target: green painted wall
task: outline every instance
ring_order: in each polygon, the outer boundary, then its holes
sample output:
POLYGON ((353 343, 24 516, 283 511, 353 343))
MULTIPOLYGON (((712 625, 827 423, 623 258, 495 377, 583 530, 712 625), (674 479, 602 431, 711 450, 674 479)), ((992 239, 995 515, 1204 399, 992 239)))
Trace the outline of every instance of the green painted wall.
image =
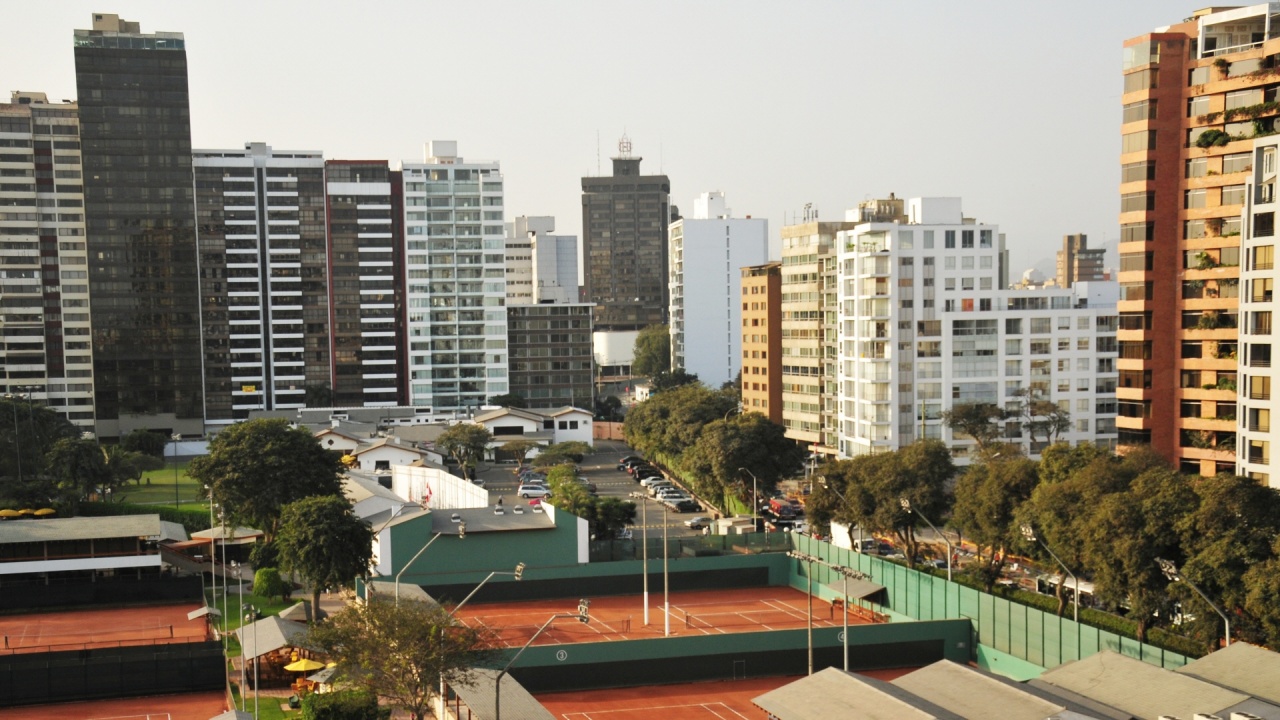
POLYGON ((1037 678, 1044 672, 1045 668, 983 645, 978 645, 976 663, 981 669, 1000 674, 1018 681, 1024 681, 1037 678))
MULTIPOLYGON (((418 584, 434 584, 437 577, 455 574, 469 581, 473 579, 477 582, 492 571, 511 571, 519 562, 525 562, 529 568, 554 567, 577 567, 578 539, 577 517, 557 511, 555 528, 521 531, 481 532, 471 531, 463 538, 447 534, 440 537, 404 573, 401 583, 418 584)), ((393 578, 433 536, 431 514, 427 513, 391 526, 392 572, 393 578)))

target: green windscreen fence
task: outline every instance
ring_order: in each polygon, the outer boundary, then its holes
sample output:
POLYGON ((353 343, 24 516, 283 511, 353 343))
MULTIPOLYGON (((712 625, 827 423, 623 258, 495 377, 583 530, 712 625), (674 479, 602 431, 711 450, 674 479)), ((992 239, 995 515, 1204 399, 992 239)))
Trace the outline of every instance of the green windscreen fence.
MULTIPOLYGON (((974 627, 978 643, 1047 669, 1106 650, 1114 651, 1168 669, 1178 668, 1190 661, 1187 656, 1133 640, 1099 628, 1078 624, 1068 617, 1063 617, 1001 598, 873 556, 858 553, 801 535, 790 537, 797 550, 832 563, 864 572, 886 589, 877 599, 885 605, 872 608, 914 620, 970 619, 974 627)), ((834 570, 815 563, 812 568, 814 593, 828 599, 836 598, 842 576, 834 570)), ((803 591, 808 587, 808 563, 793 560, 791 585, 803 591)))

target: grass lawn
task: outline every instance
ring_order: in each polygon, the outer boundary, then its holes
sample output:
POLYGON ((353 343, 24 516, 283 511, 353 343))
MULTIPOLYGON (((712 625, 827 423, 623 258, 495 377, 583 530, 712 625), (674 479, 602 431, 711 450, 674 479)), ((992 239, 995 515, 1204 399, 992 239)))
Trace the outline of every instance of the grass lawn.
MULTIPOLYGON (((245 624, 243 615, 240 611, 240 594, 233 588, 227 598, 218 597, 213 604, 223 615, 227 622, 226 628, 229 634, 245 624)), ((258 608, 262 616, 274 615, 295 604, 299 598, 281 603, 278 598, 267 598, 248 593, 247 588, 243 598, 243 603, 258 608)), ((240 651, 239 643, 234 636, 229 636, 229 642, 228 657, 235 657, 239 655, 240 651)), ((222 628, 221 618, 218 623, 218 628, 222 628)), ((219 595, 221 595, 221 586, 219 586, 219 595)))
MULTIPOLYGON (((139 484, 130 484, 121 489, 113 499, 118 502, 145 504, 175 504, 175 467, 171 461, 163 469, 145 472, 139 484)), ((207 501, 200 496, 202 488, 198 482, 186 474, 188 463, 180 460, 177 467, 177 500, 183 509, 208 509, 207 501)))
MULTIPOLYGON (((264 696, 259 697, 259 712, 257 717, 263 720, 281 720, 289 718, 299 718, 303 715, 301 710, 285 710, 281 709, 282 698, 274 696, 264 696)), ((241 707, 240 689, 237 680, 232 680, 232 693, 236 709, 241 707)), ((251 685, 250 684, 246 708, 251 715, 254 711, 254 698, 251 685)))

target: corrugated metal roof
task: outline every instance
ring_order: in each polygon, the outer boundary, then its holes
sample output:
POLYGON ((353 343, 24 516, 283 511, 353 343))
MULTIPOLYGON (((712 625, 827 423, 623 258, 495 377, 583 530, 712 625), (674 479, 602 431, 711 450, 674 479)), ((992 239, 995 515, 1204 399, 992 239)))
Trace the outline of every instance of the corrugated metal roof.
POLYGON ((1087 658, 1059 666, 1044 673, 1039 680, 1080 694, 1142 718, 1155 718, 1165 715, 1191 717, 1198 713, 1212 714, 1250 699, 1243 693, 1229 690, 1187 675, 1183 675, 1110 651, 1103 651, 1087 658))
POLYGON ((939 708, 893 685, 845 672, 835 668, 828 668, 754 698, 753 703, 780 720, 935 720, 959 720, 960 716, 939 708))
POLYGON ((1226 687, 1237 689, 1253 696, 1280 705, 1280 654, 1248 643, 1234 642, 1233 644, 1194 661, 1180 668, 1175 672, 1196 677, 1226 687))
POLYGON ((242 648, 243 656, 249 658, 257 657, 284 647, 297 646, 306 634, 307 626, 303 623, 282 619, 277 616, 268 616, 249 625, 243 626, 235 631, 242 648))
POLYGON ((15 520, 0 522, 0 544, 27 542, 46 542, 114 538, 159 538, 162 533, 161 523, 159 514, 143 515, 122 515, 118 516, 62 518, 31 520, 15 520))
POLYGON ((949 661, 943 660, 895 679, 890 683, 966 718, 1002 718, 1006 720, 1041 720, 1066 709, 1065 704, 1051 702, 1018 688, 1006 685, 976 670, 949 661))
MULTIPOLYGON (((457 694, 471 711, 471 717, 475 720, 493 720, 496 716, 495 706, 496 694, 495 682, 499 671, 490 669, 474 669, 471 684, 454 684, 450 686, 457 694)), ((512 720, 557 720, 554 716, 544 707, 521 685, 509 674, 502 676, 500 705, 502 717, 512 720)))

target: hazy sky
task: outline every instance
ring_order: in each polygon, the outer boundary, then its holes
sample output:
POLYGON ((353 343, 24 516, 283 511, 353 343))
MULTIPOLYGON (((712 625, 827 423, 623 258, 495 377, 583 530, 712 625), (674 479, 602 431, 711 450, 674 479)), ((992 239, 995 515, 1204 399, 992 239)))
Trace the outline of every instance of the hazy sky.
POLYGON ((0 7, 0 75, 7 90, 46 91, 52 99, 75 98, 72 30, 90 27, 94 10, 141 22, 143 32, 185 32, 190 68, 193 145, 198 148, 236 148, 260 140, 277 148, 322 150, 329 157, 420 161, 427 139, 456 139, 463 158, 500 160, 506 178, 508 215, 555 215, 558 233, 580 234, 580 176, 608 169, 620 135, 628 134, 645 171, 670 175, 673 202, 690 213, 697 193, 721 189, 736 216, 768 217, 772 234, 811 201, 825 221, 841 219, 846 208, 869 196, 962 196, 966 215, 999 225, 1008 237, 1015 272, 1054 253, 1065 233, 1086 232, 1095 243, 1116 238, 1122 40, 1186 18, 1199 5, 1150 0, 1047 2, 889 2, 443 2, 107 2, 5 0, 0 7))

